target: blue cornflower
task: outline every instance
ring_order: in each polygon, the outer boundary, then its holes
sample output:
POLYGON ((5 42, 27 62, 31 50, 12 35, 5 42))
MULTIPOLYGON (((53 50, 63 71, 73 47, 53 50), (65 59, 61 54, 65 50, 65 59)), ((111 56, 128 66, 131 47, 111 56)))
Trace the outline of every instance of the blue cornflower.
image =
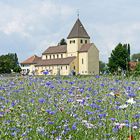
POLYGON ((117 119, 115 118, 110 118, 111 121, 115 121, 117 119))
POLYGON ((76 130, 77 129, 76 124, 75 122, 72 126, 72 130, 76 130))
POLYGON ((87 110, 85 111, 87 115, 92 115, 94 113, 88 110, 87 110))
POLYGON ((133 93, 129 93, 128 95, 131 99, 132 98, 136 96, 136 94, 132 92, 133 93))
POLYGON ((135 114, 134 117, 135 119, 139 119, 140 118, 140 114, 135 114))
POLYGON ((49 120, 48 124, 54 124, 54 122, 50 121, 49 120))
POLYGON ((43 72, 43 74, 48 75, 49 73, 49 71, 47 70, 43 72))
POLYGON ((106 116, 106 114, 100 114, 98 115, 100 119, 103 118, 107 117, 106 116))
POLYGON ((44 98, 40 98, 38 101, 40 102, 38 103, 44 103, 45 101, 45 99, 44 98))

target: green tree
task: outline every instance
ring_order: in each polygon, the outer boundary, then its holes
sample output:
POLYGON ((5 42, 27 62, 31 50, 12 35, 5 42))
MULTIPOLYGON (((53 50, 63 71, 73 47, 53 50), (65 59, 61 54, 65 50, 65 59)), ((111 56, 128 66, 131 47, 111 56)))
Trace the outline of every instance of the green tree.
POLYGON ((108 62, 109 71, 113 73, 113 72, 117 72, 119 69, 124 70, 128 70, 128 63, 130 60, 130 45, 128 44, 129 45, 125 44, 123 46, 120 42, 115 48, 116 49, 112 50, 111 56, 109 58, 109 64, 108 62))
POLYGON ((11 71, 18 72, 22 71, 21 70, 21 69, 18 62, 18 58, 16 53, 8 53, 10 54, 0 56, 0 73, 11 73, 11 71))
POLYGON ((63 37, 58 44, 59 45, 67 45, 66 41, 63 37))
POLYGON ((102 73, 106 70, 105 69, 106 64, 104 62, 100 61, 99 62, 99 67, 100 73, 102 73))
POLYGON ((134 75, 136 76, 140 75, 140 63, 138 63, 135 70, 134 75))
POLYGON ((132 56, 132 60, 135 61, 140 61, 140 53, 136 53, 138 54, 133 54, 132 56))

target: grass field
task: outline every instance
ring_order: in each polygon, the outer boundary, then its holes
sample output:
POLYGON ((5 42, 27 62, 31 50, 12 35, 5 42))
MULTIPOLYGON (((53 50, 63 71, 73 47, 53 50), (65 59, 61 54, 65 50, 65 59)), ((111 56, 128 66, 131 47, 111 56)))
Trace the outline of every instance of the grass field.
POLYGON ((10 78, 2 77, 0 79, 0 140, 61 140, 131 140, 140 140, 140 78, 128 78, 112 76, 99 76, 77 77, 55 77, 45 76, 43 77, 8 77, 10 78))

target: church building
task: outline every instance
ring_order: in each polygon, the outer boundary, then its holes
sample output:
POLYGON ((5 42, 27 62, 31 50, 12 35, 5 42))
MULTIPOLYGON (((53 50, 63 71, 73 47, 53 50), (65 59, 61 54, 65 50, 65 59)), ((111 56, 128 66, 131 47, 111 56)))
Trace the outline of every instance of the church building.
POLYGON ((21 67, 23 72, 27 72, 28 70, 28 74, 42 75, 43 74, 44 74, 47 70, 49 75, 58 75, 56 74, 65 75, 69 75, 70 73, 84 75, 94 75, 99 74, 99 51, 96 47, 95 44, 90 42, 90 37, 81 22, 79 18, 78 18, 67 38, 67 45, 63 45, 51 46, 49 47, 43 52, 41 57, 39 57, 35 55, 29 58, 21 63, 21 67))

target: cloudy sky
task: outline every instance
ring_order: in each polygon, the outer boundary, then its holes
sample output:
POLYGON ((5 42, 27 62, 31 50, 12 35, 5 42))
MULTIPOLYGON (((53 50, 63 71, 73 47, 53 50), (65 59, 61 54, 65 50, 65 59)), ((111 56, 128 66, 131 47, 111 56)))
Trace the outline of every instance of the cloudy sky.
POLYGON ((70 31, 77 18, 77 8, 80 12, 80 19, 87 31, 91 38, 91 41, 94 42, 97 47, 100 51, 100 60, 107 62, 111 52, 114 48, 119 42, 126 43, 130 43, 131 47, 131 54, 140 52, 140 0, 87 0, 89 1, 81 0, 20 0, 0 0, 0 55, 13 52, 17 53, 20 62, 34 54, 40 55, 48 46, 52 45, 56 45, 62 38, 66 38, 70 31))

